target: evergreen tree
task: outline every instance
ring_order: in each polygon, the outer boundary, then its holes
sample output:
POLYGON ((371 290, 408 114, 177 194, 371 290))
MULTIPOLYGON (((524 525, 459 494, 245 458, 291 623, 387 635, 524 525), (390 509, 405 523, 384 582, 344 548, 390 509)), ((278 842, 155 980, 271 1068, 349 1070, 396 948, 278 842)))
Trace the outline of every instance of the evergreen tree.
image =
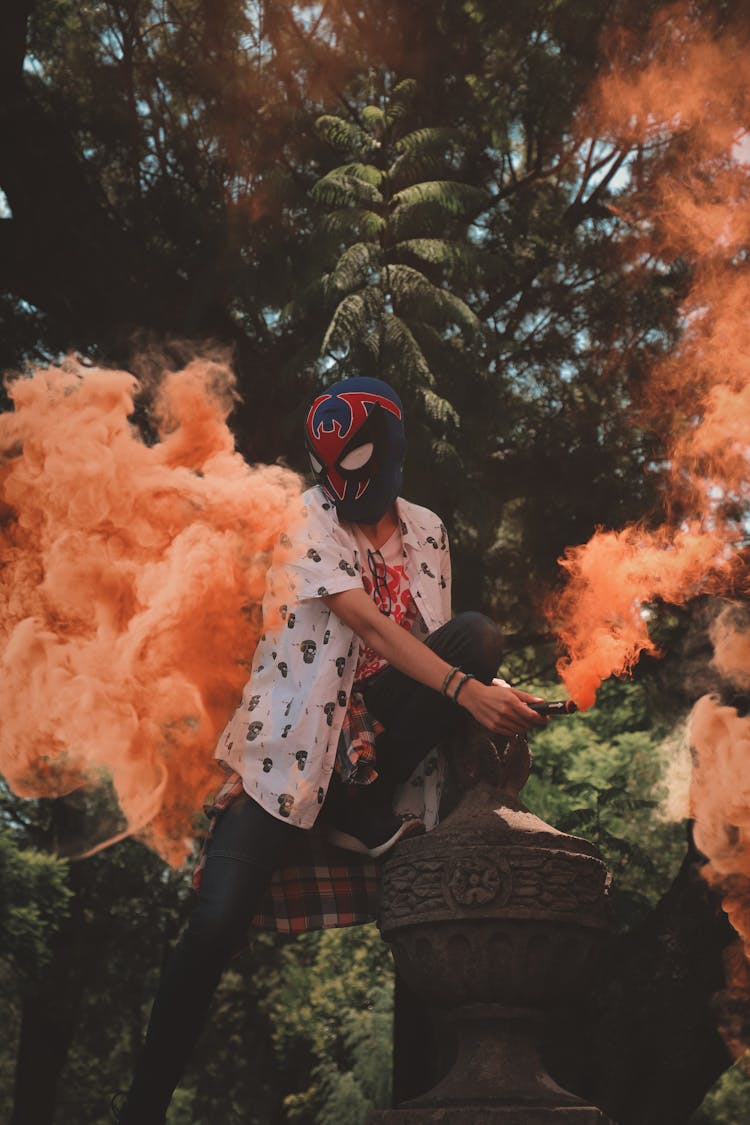
MULTIPOLYGON (((288 0, 92 0, 9 0, 0 16, 0 365, 5 368, 71 348, 126 366, 144 341, 178 364, 206 336, 233 348, 245 401, 234 420, 240 444, 254 460, 284 457, 301 466, 300 411, 318 374, 377 370, 404 390, 410 424, 406 493, 441 512, 452 531, 456 608, 488 607, 505 626, 513 674, 520 681, 551 667, 552 653, 537 602, 564 546, 584 540, 597 524, 621 525, 658 498, 660 436, 634 427, 628 409, 649 363, 670 347, 678 330, 675 308, 685 281, 684 266, 638 256, 616 209, 641 159, 637 152, 611 149, 576 126, 576 111, 599 65, 598 36, 608 19, 643 27, 663 1, 597 0, 341 0, 336 5, 296 6, 288 0), (304 315, 282 316, 291 302, 304 315)), ((25 1091, 51 1090, 64 1073, 59 1125, 102 1119, 101 1089, 125 1084, 165 944, 176 933, 188 894, 185 874, 171 882, 161 864, 134 844, 70 867, 67 906, 52 907, 63 933, 46 923, 59 868, 48 864, 49 840, 13 835, 9 866, 9 914, 29 925, 42 979, 23 997, 5 967, 13 1030, 25 1004, 57 1053, 39 1052, 28 1034, 21 1067, 25 1091), (39 896, 13 875, 29 846, 45 854, 39 896), (104 1079, 91 1059, 106 1054, 104 1079), (113 1028, 110 1012, 127 1013, 113 1028)), ((591 747, 583 753, 559 726, 539 748, 538 789, 529 796, 598 835, 631 890, 631 917, 642 919, 656 876, 621 844, 644 834, 660 861, 663 841, 630 778, 647 768, 648 725, 604 730, 593 718, 579 725, 591 747)), ((243 1113, 259 1089, 262 1114, 274 1121, 285 1093, 308 1094, 310 1070, 327 1060, 312 1023, 271 1065, 268 1021, 256 1001, 282 947, 263 941, 231 972, 219 997, 211 1058, 187 1080, 174 1109, 184 1123, 243 1113), (253 1070, 241 1065, 242 1043, 252 1043, 253 1070)), ((333 1029, 337 1073, 322 1070, 310 1113, 349 1097, 374 1103, 376 1083, 364 1074, 356 1010, 333 1029)), ((658 941, 677 958, 681 937, 706 930, 705 963, 719 963, 721 944, 700 880, 677 883, 684 897, 658 941)), ((6 1109, 11 1101, 15 1040, 10 1036, 1 1059, 6 1109)), ((659 709, 686 699, 676 680, 662 674, 659 709)), ((727 1062, 715 1049, 704 1069, 693 1059, 697 1087, 727 1062)), ((273 1010, 280 1026, 296 1019, 292 988, 273 1010)), ((375 1028, 382 1013, 370 981, 365 1012, 375 1028)), ((666 622, 673 653, 686 625, 666 622)), ((303 942, 283 955, 308 963, 303 942)), ((612 981, 629 980, 614 963, 612 981)))
POLYGON ((446 127, 414 127, 415 81, 403 80, 377 103, 364 106, 355 124, 335 114, 317 119, 316 129, 331 147, 349 157, 346 163, 329 170, 312 188, 312 197, 325 213, 318 225, 312 256, 325 270, 294 303, 297 314, 333 311, 319 347, 318 374, 330 380, 357 374, 374 374, 395 385, 410 408, 410 428, 425 424, 432 436, 432 456, 457 458, 456 437, 460 419, 450 400, 450 375, 455 366, 452 354, 481 364, 482 325, 466 300, 451 288, 456 281, 465 290, 479 274, 479 254, 470 237, 471 224, 490 201, 486 190, 458 179, 464 158, 460 132, 446 127))

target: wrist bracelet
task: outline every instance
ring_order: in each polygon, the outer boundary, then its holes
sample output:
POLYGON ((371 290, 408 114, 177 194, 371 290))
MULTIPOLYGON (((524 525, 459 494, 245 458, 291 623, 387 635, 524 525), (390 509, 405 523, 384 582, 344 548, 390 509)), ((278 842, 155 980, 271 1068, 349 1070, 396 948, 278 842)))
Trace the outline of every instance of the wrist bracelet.
POLYGON ((444 696, 448 695, 447 687, 455 675, 461 671, 460 667, 454 665, 448 672, 444 678, 441 686, 440 691, 444 696))
POLYGON ((458 697, 463 687, 468 680, 472 680, 476 678, 472 673, 465 673, 458 683, 456 688, 452 696, 453 703, 458 703, 458 697))

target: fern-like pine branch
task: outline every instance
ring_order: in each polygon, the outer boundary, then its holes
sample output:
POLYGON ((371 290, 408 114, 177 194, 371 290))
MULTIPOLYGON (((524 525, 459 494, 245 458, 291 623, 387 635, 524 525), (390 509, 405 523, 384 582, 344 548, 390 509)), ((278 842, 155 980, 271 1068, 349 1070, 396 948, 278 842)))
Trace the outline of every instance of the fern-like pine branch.
POLYGON ((381 254, 378 245, 367 242, 358 242, 349 247, 342 253, 329 277, 327 288, 329 294, 343 293, 366 284, 373 270, 379 269, 381 254))
POLYGON ((384 317, 383 330, 383 338, 386 349, 395 353, 400 369, 413 382, 434 386, 435 378, 421 348, 408 325, 397 315, 387 312, 384 317))
POLYGON ((416 307, 424 320, 442 323, 454 323, 473 333, 479 332, 481 326, 479 320, 466 303, 453 293, 434 285, 418 270, 404 264, 390 264, 387 271, 388 281, 394 300, 394 305, 405 309, 416 307))
POLYGON ((377 141, 368 133, 355 124, 334 115, 323 115, 315 121, 316 131, 331 147, 347 155, 354 155, 364 157, 370 156, 379 146, 377 141))
POLYGON ((370 320, 382 313, 383 295, 381 290, 371 287, 346 296, 338 305, 332 317, 321 346, 321 355, 332 351, 348 349, 352 340, 364 336, 370 320))

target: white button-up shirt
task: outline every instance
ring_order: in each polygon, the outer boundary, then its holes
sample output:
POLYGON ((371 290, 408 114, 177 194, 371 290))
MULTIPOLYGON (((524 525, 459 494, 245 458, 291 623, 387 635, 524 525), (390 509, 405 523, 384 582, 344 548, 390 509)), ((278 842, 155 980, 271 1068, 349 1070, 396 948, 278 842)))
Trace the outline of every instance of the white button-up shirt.
MULTIPOLYGON (((290 551, 288 543, 283 575, 270 571, 263 611, 266 619, 280 621, 279 626, 262 634, 253 658, 251 673, 238 708, 219 739, 215 756, 241 775, 245 790, 270 813, 304 829, 312 826, 322 805, 335 764, 336 750, 355 674, 359 644, 356 635, 323 601, 324 596, 363 587, 360 554, 351 526, 340 522, 335 509, 319 486, 303 494, 305 515, 290 551), (295 594, 279 607, 276 588, 289 589, 289 577, 295 594)), ((405 568, 423 632, 430 633, 450 619, 451 571, 446 529, 433 512, 399 498, 396 507, 401 530, 405 568)), ((397 807, 435 819, 439 773, 433 759, 407 783, 397 807)))

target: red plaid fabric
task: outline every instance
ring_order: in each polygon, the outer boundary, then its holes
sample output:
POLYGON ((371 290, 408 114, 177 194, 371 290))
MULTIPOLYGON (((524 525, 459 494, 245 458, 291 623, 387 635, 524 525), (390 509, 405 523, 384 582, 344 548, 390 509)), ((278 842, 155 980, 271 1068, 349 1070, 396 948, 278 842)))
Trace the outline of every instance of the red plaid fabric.
POLYGON ((338 743, 335 767, 337 773, 345 784, 366 785, 377 778, 375 741, 377 736, 384 728, 375 718, 368 713, 362 693, 356 690, 356 685, 350 696, 349 703, 338 743))
MULTIPOLYGON (((379 886, 379 865, 373 860, 335 848, 312 829, 293 837, 283 866, 275 872, 268 891, 251 923, 256 928, 294 934, 307 931, 369 922, 375 919, 379 886)), ((237 773, 229 773, 212 802, 205 810, 210 819, 209 829, 193 874, 193 886, 199 890, 206 859, 206 848, 213 834, 220 815, 243 790, 242 779, 237 773)))

